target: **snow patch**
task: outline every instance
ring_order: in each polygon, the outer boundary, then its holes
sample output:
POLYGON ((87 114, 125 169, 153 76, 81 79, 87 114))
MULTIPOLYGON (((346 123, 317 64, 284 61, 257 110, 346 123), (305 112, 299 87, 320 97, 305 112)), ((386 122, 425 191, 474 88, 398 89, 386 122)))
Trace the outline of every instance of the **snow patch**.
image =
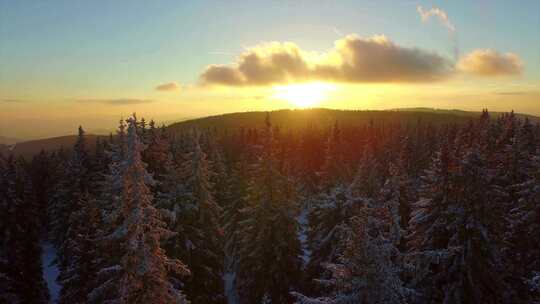
POLYGON ((236 273, 232 272, 228 272, 223 275, 224 284, 225 290, 225 294, 227 299, 227 303, 230 304, 238 304, 239 302, 238 297, 235 286, 236 284, 236 273))
POLYGON ((50 298, 49 303, 57 303, 59 296, 61 287, 57 280, 59 273, 59 269, 55 262, 57 254, 56 248, 51 243, 47 241, 43 241, 41 244, 42 251, 41 262, 42 260, 43 276, 45 281, 48 287, 50 298))
POLYGON ((308 208, 304 208, 301 212, 296 219, 299 227, 298 234, 298 238, 300 242, 302 250, 302 256, 301 256, 303 263, 304 267, 309 263, 311 256, 311 251, 308 245, 308 216, 309 211, 308 208))

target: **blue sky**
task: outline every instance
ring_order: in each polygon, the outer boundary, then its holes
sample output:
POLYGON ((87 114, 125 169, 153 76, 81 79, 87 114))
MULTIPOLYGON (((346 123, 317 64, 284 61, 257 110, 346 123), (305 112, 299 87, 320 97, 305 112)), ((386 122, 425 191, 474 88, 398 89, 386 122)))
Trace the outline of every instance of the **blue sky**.
MULTIPOLYGON (((335 41, 351 33, 364 37, 382 34, 400 46, 436 52, 453 60, 454 41, 446 29, 435 17, 423 23, 417 11, 419 5, 427 9, 438 7, 445 11, 456 30, 456 40, 460 56, 476 49, 493 49, 503 53, 510 52, 518 54, 525 65, 521 76, 489 85, 504 85, 508 82, 522 86, 531 91, 537 91, 540 80, 540 1, 409 1, 121 1, 18 1, 0 0, 0 100, 30 100, 35 104, 47 102, 68 103, 70 99, 107 98, 136 98, 159 99, 152 90, 156 85, 173 81, 185 86, 193 85, 209 64, 230 64, 247 48, 268 41, 290 41, 307 51, 325 52, 332 49, 335 41)), ((204 107, 213 112, 211 103, 185 116, 202 115, 204 107)), ((199 92, 199 97, 218 93, 199 92)), ((175 96, 180 103, 187 97, 175 96)), ((478 86, 485 85, 487 81, 479 81, 478 86)), ((190 93, 188 98, 194 98, 195 93, 190 93)), ((11 102, 10 110, 15 111, 11 102)))

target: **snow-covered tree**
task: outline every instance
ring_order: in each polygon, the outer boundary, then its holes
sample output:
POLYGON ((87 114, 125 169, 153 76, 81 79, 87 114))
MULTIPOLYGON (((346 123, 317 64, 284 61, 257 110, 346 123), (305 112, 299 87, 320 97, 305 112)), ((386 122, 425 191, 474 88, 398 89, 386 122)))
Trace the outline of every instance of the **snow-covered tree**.
POLYGON ((242 212, 246 206, 247 186, 248 179, 247 175, 248 171, 248 163, 242 158, 233 165, 228 176, 229 184, 222 215, 223 228, 225 233, 224 242, 225 261, 224 268, 226 280, 225 281, 225 290, 229 303, 237 298, 236 275, 238 269, 240 246, 242 234, 242 227, 241 223, 245 220, 245 214, 242 212))
POLYGON ((2 187, 0 201, 3 207, 1 211, 4 226, 1 232, 0 249, 0 300, 10 303, 46 303, 48 299, 48 292, 43 277, 41 258, 40 236, 41 232, 40 219, 31 180, 27 174, 24 160, 15 160, 9 156, 1 177, 2 187))
POLYGON ((350 186, 350 190, 354 196, 373 197, 379 192, 381 185, 381 177, 379 164, 375 157, 373 147, 369 146, 366 146, 363 151, 360 161, 352 182, 350 186))
POLYGON ((63 253, 61 249, 65 240, 67 232, 69 228, 69 218, 75 207, 75 204, 84 192, 89 190, 90 184, 90 163, 84 130, 79 126, 78 133, 78 137, 70 157, 66 164, 60 165, 60 179, 56 186, 52 201, 49 210, 51 222, 51 230, 52 237, 57 248, 59 248, 59 259, 62 263, 63 253))
POLYGON ((144 148, 138 137, 137 130, 138 122, 135 116, 128 120, 128 131, 125 149, 125 157, 119 164, 111 166, 112 175, 120 178, 116 183, 120 184, 121 190, 118 196, 113 202, 111 212, 107 219, 110 234, 103 238, 118 245, 114 250, 120 257, 117 264, 111 261, 98 271, 98 277, 109 274, 107 281, 102 281, 91 293, 89 297, 92 302, 146 303, 187 303, 184 296, 179 289, 170 282, 169 277, 170 272, 185 274, 189 273, 187 267, 177 259, 169 259, 160 245, 160 240, 172 236, 172 232, 166 229, 158 211, 153 205, 153 198, 148 186, 154 182, 141 158, 141 154, 144 148))
POLYGON ((123 219, 114 232, 113 237, 118 239, 123 246, 124 252, 120 261, 122 269, 119 288, 120 302, 125 303, 186 303, 185 298, 180 291, 173 286, 168 279, 168 272, 189 273, 187 267, 177 259, 169 259, 160 245, 160 239, 173 235, 165 226, 152 202, 153 198, 147 186, 154 181, 145 169, 146 165, 142 162, 141 155, 144 148, 137 135, 137 119, 133 117, 128 120, 128 128, 127 149, 125 169, 122 182, 122 200, 118 215, 123 219))
POLYGON ((327 139, 325 149, 325 159, 319 174, 321 182, 320 182, 322 189, 327 189, 337 184, 342 184, 346 182, 347 177, 347 167, 344 163, 344 156, 342 152, 342 144, 341 131, 337 122, 333 126, 327 139))
POLYGON ((501 303, 505 296, 505 287, 502 273, 499 244, 497 237, 492 230, 492 223, 503 220, 496 210, 502 191, 492 184, 493 177, 477 149, 473 147, 460 159, 454 159, 445 145, 437 156, 432 167, 423 178, 423 186, 420 200, 414 204, 414 211, 410 222, 411 232, 409 245, 412 249, 410 257, 416 268, 414 274, 412 284, 420 290, 428 301, 447 303, 501 303))
POLYGON ((510 193, 510 205, 506 217, 508 221, 508 228, 506 232, 505 239, 508 246, 505 251, 505 258, 507 262, 507 269, 515 276, 511 282, 513 289, 518 290, 517 294, 523 296, 519 299, 524 302, 531 295, 538 301, 540 297, 540 291, 529 286, 540 271, 540 247, 537 242, 529 241, 540 238, 540 153, 537 149, 532 125, 526 120, 516 134, 511 145, 511 152, 512 166, 508 167, 504 166, 502 171, 503 181, 510 193))
POLYGON ((96 232, 96 246, 99 254, 93 262, 97 270, 96 277, 96 284, 88 296, 88 303, 104 303, 117 301, 119 299, 118 290, 119 282, 121 273, 120 260, 122 256, 122 247, 116 239, 111 237, 120 223, 119 212, 123 197, 123 179, 126 169, 127 137, 125 121, 121 118, 116 136, 110 138, 105 154, 108 159, 108 172, 103 176, 103 180, 99 184, 100 194, 96 200, 100 214, 100 225, 96 232))
POLYGON ((401 258, 394 241, 395 235, 394 231, 399 230, 399 224, 390 220, 394 217, 391 204, 379 202, 367 201, 359 209, 344 228, 344 234, 343 238, 345 247, 337 262, 323 264, 331 276, 317 281, 330 290, 329 294, 314 298, 307 297, 299 293, 293 292, 298 304, 338 304, 355 303, 384 304, 405 303, 412 292, 406 288, 400 277, 401 269, 401 258))
POLYGON ((152 119, 149 124, 149 127, 146 132, 145 143, 147 147, 143 153, 143 159, 148 165, 148 170, 154 177, 158 182, 161 181, 162 174, 165 172, 167 164, 169 160, 169 143, 165 133, 155 125, 155 123, 152 119))
POLYGON ((17 257, 14 250, 15 242, 18 236, 17 225, 15 216, 18 208, 22 203, 17 191, 17 183, 19 180, 16 163, 12 155, 6 159, 0 159, 1 163, 0 178, 0 234, 1 232, 0 245, 0 302, 9 303, 20 303, 22 298, 18 294, 17 285, 17 274, 13 266, 17 257))
POLYGON ((309 219, 309 223, 310 227, 308 235, 309 245, 311 252, 310 260, 307 266, 308 272, 308 277, 317 278, 321 276, 321 272, 325 263, 335 263, 343 252, 344 248, 343 236, 344 228, 348 225, 350 220, 361 207, 365 204, 365 200, 358 197, 354 197, 346 186, 341 185, 332 188, 330 192, 317 195, 310 200, 309 219))
POLYGON ((263 132, 261 152, 258 162, 253 169, 252 178, 249 183, 246 201, 248 206, 244 210, 246 219, 242 223, 242 236, 239 255, 238 285, 241 303, 260 303, 264 300, 273 303, 285 303, 290 302, 289 292, 298 282, 300 275, 301 259, 300 261, 301 249, 297 236, 298 228, 295 218, 297 211, 293 184, 276 169, 273 132, 268 114, 263 132))
POLYGON ((206 155, 200 145, 200 134, 197 130, 193 134, 192 151, 184 156, 185 160, 179 169, 179 175, 183 193, 179 193, 179 202, 183 211, 178 222, 183 232, 183 240, 174 240, 176 249, 174 257, 178 256, 187 264, 193 274, 186 282, 185 292, 193 303, 224 303, 223 274, 224 253, 223 246, 223 230, 220 223, 221 208, 214 199, 212 189, 213 185, 210 180, 213 173, 206 155))
POLYGON ((95 261, 99 258, 96 243, 96 234, 101 220, 99 211, 97 208, 96 202, 86 191, 74 205, 75 208, 69 219, 69 225, 63 250, 65 255, 64 262, 60 267, 60 274, 58 280, 62 287, 59 300, 59 303, 86 303, 88 295, 95 286, 97 267, 95 261))

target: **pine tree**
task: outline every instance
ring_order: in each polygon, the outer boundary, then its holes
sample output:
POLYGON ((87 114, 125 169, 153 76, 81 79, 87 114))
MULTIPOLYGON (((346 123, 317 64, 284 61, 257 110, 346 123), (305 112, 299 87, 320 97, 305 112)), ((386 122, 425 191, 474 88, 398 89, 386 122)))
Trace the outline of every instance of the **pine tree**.
POLYGON ((154 177, 158 182, 161 181, 161 174, 165 171, 165 167, 169 159, 169 147, 167 139, 164 134, 160 129, 156 127, 155 123, 152 119, 149 124, 149 127, 146 133, 146 139, 145 143, 147 146, 146 150, 143 153, 143 159, 148 165, 148 170, 154 177))
POLYGON ((16 239, 18 235, 16 227, 18 227, 15 219, 17 207, 21 204, 17 191, 17 186, 18 178, 16 164, 11 154, 6 160, 0 159, 0 225, 0 234, 1 232, 0 245, 0 302, 7 303, 20 303, 21 299, 16 288, 17 272, 13 266, 17 257, 14 249, 16 239))
POLYGON ((342 144, 341 131, 337 122, 333 126, 327 140, 325 150, 325 157, 323 165, 319 174, 321 182, 320 182, 322 189, 327 189, 332 186, 345 183, 347 178, 347 168, 344 163, 344 156, 342 152, 342 144))
POLYGON ((269 115, 267 115, 262 144, 262 150, 249 184, 246 200, 248 205, 245 209, 246 220, 242 224, 242 239, 241 244, 238 277, 238 285, 241 303, 259 303, 264 300, 273 303, 286 303, 291 301, 289 291, 299 282, 301 262, 299 257, 301 250, 299 241, 297 237, 298 229, 295 218, 296 212, 296 205, 293 186, 289 180, 276 169, 276 161, 274 151, 274 142, 269 115))
POLYGON ((116 136, 110 138, 109 145, 109 150, 105 150, 105 155, 108 159, 108 172, 103 176, 103 180, 99 184, 100 194, 96 202, 100 211, 99 226, 95 232, 96 238, 95 243, 98 253, 98 257, 93 261, 94 267, 97 271, 95 275, 96 282, 94 287, 88 295, 88 303, 104 303, 118 301, 119 297, 119 283, 121 272, 120 260, 123 252, 121 244, 113 237, 115 229, 120 225, 121 218, 119 212, 123 197, 123 177, 126 171, 126 162, 127 144, 125 131, 126 127, 124 120, 122 118, 119 122, 119 127, 116 136))
POLYGON ((60 167, 61 171, 60 178, 55 190, 55 194, 50 205, 49 216, 51 220, 52 236, 56 246, 59 250, 59 259, 62 264, 63 254, 62 248, 66 238, 66 234, 68 230, 69 217, 74 210, 74 202, 77 202, 82 194, 89 189, 90 183, 90 166, 84 130, 79 126, 79 133, 70 158, 65 165, 60 167))
POLYGON ((215 201, 212 192, 212 184, 210 180, 213 173, 210 169, 210 164, 200 145, 200 133, 196 130, 193 135, 192 151, 185 156, 186 161, 182 163, 179 173, 183 186, 182 204, 190 206, 182 218, 181 223, 188 239, 189 243, 180 243, 181 247, 179 255, 191 270, 192 275, 186 283, 185 292, 193 303, 224 303, 223 284, 223 264, 224 260, 223 241, 223 230, 220 224, 221 209, 215 201))
MULTIPOLYGON (((505 237, 506 243, 509 245, 505 253, 508 272, 512 273, 513 277, 510 283, 512 287, 520 297, 519 301, 527 301, 532 297, 536 300, 540 300, 540 288, 528 285, 534 284, 536 278, 540 272, 540 247, 537 242, 529 241, 540 238, 540 156, 537 152, 534 137, 530 123, 525 121, 512 143, 513 157, 516 161, 514 174, 510 175, 516 177, 508 187, 512 194, 512 205, 507 215, 508 227, 505 237)), ((536 279, 537 284, 540 280, 536 279)))
POLYGON ((128 119, 128 133, 125 170, 122 177, 122 200, 117 214, 121 219, 120 224, 114 232, 113 237, 119 240, 122 245, 123 253, 120 262, 122 269, 119 284, 120 303, 185 303, 185 299, 181 292, 174 287, 168 279, 168 272, 189 273, 187 269, 179 260, 167 258, 164 251, 160 247, 160 239, 173 234, 165 228, 157 210, 152 204, 152 196, 147 185, 153 182, 152 178, 147 172, 141 158, 141 153, 144 148, 137 135, 137 121, 135 117, 128 119))
POLYGON ((308 272, 308 277, 315 278, 321 277, 321 273, 323 270, 323 265, 327 263, 336 263, 339 258, 342 254, 344 249, 343 234, 350 220, 366 201, 359 197, 354 197, 346 186, 336 186, 328 193, 322 193, 312 198, 310 204, 309 221, 310 227, 308 236, 311 253, 310 259, 307 266, 308 272))
POLYGON ((225 291, 229 303, 236 303, 238 298, 236 284, 236 275, 238 271, 239 256, 241 239, 241 233, 242 223, 245 219, 245 214, 242 212, 246 206, 247 186, 248 176, 247 178, 248 168, 247 161, 241 157, 233 166, 228 175, 229 185, 223 208, 222 221, 225 235, 224 240, 225 264, 224 262, 225 291))
POLYGON ((98 272, 98 286, 89 294, 89 301, 93 303, 108 302, 133 303, 187 303, 178 286, 172 284, 168 273, 188 274, 189 270, 179 260, 167 258, 164 251, 160 246, 160 240, 174 234, 166 229, 158 211, 152 204, 152 196, 147 186, 155 182, 146 170, 141 158, 141 154, 144 148, 138 137, 137 130, 137 121, 135 117, 128 120, 129 124, 127 137, 125 141, 124 125, 121 123, 109 176, 107 178, 110 182, 108 190, 113 191, 102 197, 109 202, 104 204, 106 214, 104 215, 105 226, 102 233, 100 246, 105 255, 99 265, 101 268, 98 272), (120 193, 113 195, 118 188, 120 193))
POLYGON ((69 228, 67 233, 64 251, 66 257, 65 262, 62 266, 59 278, 62 287, 60 295, 59 303, 86 303, 89 294, 96 284, 96 262, 98 251, 96 245, 96 232, 100 224, 100 215, 95 201, 86 191, 75 204, 75 208, 69 219, 69 228))
POLYGON ((393 210, 391 204, 370 201, 368 200, 344 228, 344 237, 345 249, 336 262, 323 264, 331 275, 329 278, 318 280, 319 284, 331 289, 330 294, 315 298, 311 298, 295 292, 293 294, 297 299, 296 304, 338 304, 355 303, 384 304, 405 303, 412 291, 405 288, 400 276, 402 269, 400 264, 400 255, 394 240, 395 236, 393 232, 399 229, 399 224, 391 221, 393 210))
POLYGON ((407 179, 403 174, 399 167, 392 164, 390 164, 390 176, 382 187, 378 198, 383 205, 385 205, 388 210, 389 217, 387 220, 391 223, 390 227, 393 229, 389 238, 394 246, 401 249, 405 248, 405 233, 408 228, 409 213, 410 205, 414 199, 413 195, 413 190, 408 183, 407 179))
POLYGON ((41 261, 41 248, 39 244, 41 235, 39 211, 33 189, 31 180, 27 174, 27 167, 23 159, 16 161, 9 156, 2 179, 4 188, 2 192, 3 216, 7 217, 2 235, 0 262, 0 288, 2 292, 0 299, 5 300, 9 303, 44 303, 48 301, 48 292, 43 277, 41 261))
POLYGON ((374 154, 374 150, 372 146, 366 146, 363 151, 363 153, 353 180, 350 186, 350 191, 354 196, 373 197, 377 194, 382 184, 380 173, 380 168, 374 154))
POLYGON ((486 163, 474 147, 457 161, 451 159, 446 146, 440 153, 433 166, 424 178, 422 197, 416 204, 410 224, 411 228, 410 244, 417 269, 413 282, 417 287, 424 286, 424 296, 432 301, 448 303, 503 303, 505 288, 503 280, 498 239, 492 229, 492 223, 502 220, 497 212, 492 212, 492 204, 498 202, 502 191, 493 185, 491 176, 486 168, 486 163))

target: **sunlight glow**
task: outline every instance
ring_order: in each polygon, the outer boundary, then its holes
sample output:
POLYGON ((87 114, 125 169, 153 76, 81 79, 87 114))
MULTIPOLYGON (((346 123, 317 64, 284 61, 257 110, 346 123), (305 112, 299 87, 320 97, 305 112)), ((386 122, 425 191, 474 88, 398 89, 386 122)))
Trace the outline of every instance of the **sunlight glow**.
POLYGON ((331 84, 316 82, 318 83, 295 84, 283 86, 277 86, 273 88, 274 93, 272 96, 273 98, 287 101, 299 108, 304 108, 316 106, 322 101, 328 98, 328 92, 335 90, 335 86, 331 84))

